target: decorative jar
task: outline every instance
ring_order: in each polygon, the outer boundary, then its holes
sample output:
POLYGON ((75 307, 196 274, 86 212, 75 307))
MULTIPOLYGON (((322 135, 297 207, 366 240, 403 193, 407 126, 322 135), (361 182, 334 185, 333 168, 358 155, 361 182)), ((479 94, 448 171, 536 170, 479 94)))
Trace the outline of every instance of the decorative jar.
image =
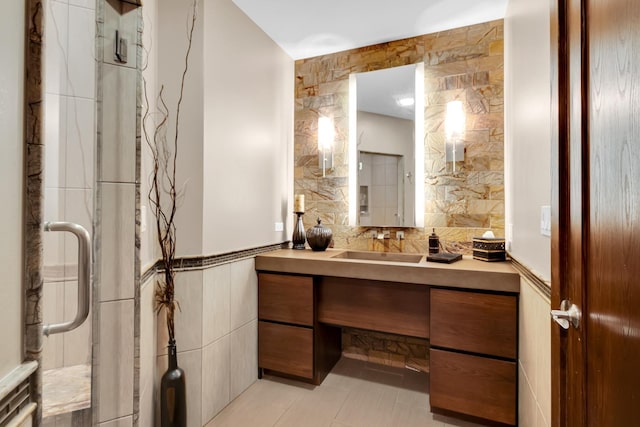
POLYGON ((313 251, 324 251, 330 244, 332 240, 333 235, 331 229, 321 224, 321 220, 319 217, 317 220, 317 225, 309 228, 306 232, 306 236, 307 242, 313 251))

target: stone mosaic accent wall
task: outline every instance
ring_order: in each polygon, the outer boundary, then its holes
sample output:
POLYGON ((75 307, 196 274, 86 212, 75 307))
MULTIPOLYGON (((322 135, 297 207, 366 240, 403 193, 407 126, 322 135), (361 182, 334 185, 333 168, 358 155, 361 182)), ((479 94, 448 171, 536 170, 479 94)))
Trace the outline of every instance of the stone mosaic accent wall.
POLYGON ((345 357, 401 368, 406 368, 423 372, 429 372, 429 340, 348 328, 343 328, 342 335, 342 352, 345 357))
POLYGON ((38 362, 38 368, 29 376, 31 401, 37 403, 33 418, 34 425, 39 425, 42 418, 42 345, 43 341, 42 328, 43 319, 42 312, 43 276, 43 213, 44 202, 43 179, 44 175, 43 114, 43 62, 44 58, 43 43, 44 25, 43 5, 40 0, 30 0, 25 3, 27 14, 28 36, 26 40, 25 63, 26 72, 25 83, 25 159, 24 238, 24 253, 25 267, 24 288, 25 292, 24 305, 25 330, 24 345, 25 362, 38 362))
POLYGON ((428 236, 434 227, 447 249, 469 253, 472 238, 491 228, 497 236, 504 236, 503 81, 503 20, 498 20, 437 33, 296 61, 295 128, 294 154, 295 158, 294 192, 304 194, 306 203, 305 228, 313 226, 318 216, 333 230, 335 247, 352 249, 415 252, 427 252, 428 236), (369 228, 348 226, 348 104, 349 74, 411 64, 425 62, 425 228, 404 229, 406 241, 396 241, 393 228, 389 241, 373 242, 369 228), (444 161, 444 124, 446 105, 451 100, 462 100, 466 111, 465 161, 456 163, 456 171, 444 161), (336 128, 334 167, 324 179, 318 166, 317 143, 317 120, 320 115, 332 117, 336 128))

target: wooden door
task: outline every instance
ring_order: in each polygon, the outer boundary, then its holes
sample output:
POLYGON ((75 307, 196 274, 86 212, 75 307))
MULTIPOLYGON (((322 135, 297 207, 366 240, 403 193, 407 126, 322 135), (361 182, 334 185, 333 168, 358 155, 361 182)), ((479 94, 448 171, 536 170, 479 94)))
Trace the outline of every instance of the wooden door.
POLYGON ((582 312, 580 327, 566 330, 552 324, 552 425, 557 426, 640 426, 640 120, 640 2, 636 0, 556 0, 552 16, 552 40, 555 49, 553 103, 557 120, 553 160, 552 307, 559 308, 561 300, 567 299, 579 306, 582 312))

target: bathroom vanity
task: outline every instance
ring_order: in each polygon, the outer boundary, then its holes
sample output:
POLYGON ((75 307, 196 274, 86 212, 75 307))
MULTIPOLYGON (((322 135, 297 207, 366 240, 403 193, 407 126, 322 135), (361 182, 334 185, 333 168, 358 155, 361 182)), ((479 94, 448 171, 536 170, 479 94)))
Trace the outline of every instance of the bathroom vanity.
POLYGON ((259 279, 258 335, 259 339, 259 368, 273 374, 293 377, 316 384, 320 384, 341 355, 341 327, 350 327, 428 339, 430 343, 430 405, 433 412, 456 413, 509 425, 517 424, 517 353, 519 274, 507 263, 487 263, 467 258, 453 264, 428 263, 423 255, 365 252, 331 249, 323 252, 280 250, 256 256, 256 263, 259 279))

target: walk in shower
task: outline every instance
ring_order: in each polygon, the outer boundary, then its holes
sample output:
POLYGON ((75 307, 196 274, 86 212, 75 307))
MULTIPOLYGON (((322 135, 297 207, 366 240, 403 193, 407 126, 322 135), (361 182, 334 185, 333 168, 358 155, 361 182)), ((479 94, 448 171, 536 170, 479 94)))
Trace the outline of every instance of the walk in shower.
POLYGON ((95 148, 96 136, 95 115, 96 95, 95 72, 95 33, 96 23, 95 0, 43 0, 44 22, 43 64, 44 68, 43 101, 45 161, 44 190, 44 277, 42 307, 44 329, 42 361, 43 379, 43 426, 91 425, 92 332, 89 287, 82 287, 87 278, 91 279, 91 267, 89 263, 92 248, 82 234, 81 227, 87 231, 85 238, 89 238, 95 233, 95 148), (88 314, 87 319, 75 328, 48 326, 70 322, 80 323, 84 314, 88 314), (79 238, 69 231, 69 227, 81 234, 79 238), (69 224, 48 225, 62 222, 69 224))

